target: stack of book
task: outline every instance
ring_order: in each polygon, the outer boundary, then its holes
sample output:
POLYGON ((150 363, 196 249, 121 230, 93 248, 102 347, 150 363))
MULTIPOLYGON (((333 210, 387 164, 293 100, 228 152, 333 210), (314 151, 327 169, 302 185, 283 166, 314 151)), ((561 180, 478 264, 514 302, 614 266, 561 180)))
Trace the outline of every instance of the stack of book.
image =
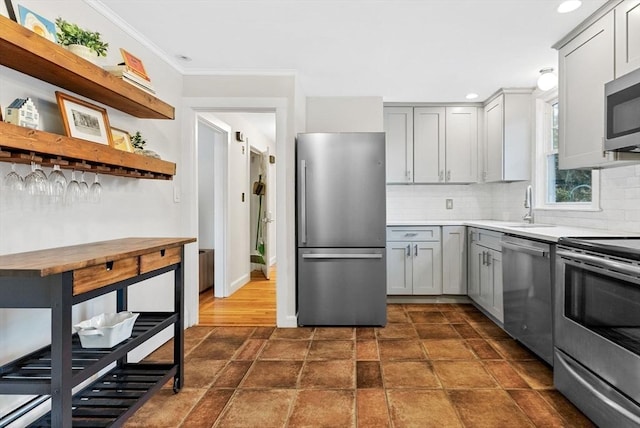
POLYGON ((110 73, 115 76, 120 78, 126 82, 135 86, 151 94, 155 94, 155 90, 149 80, 136 73, 131 70, 125 65, 117 65, 115 66, 104 66, 103 68, 110 73))

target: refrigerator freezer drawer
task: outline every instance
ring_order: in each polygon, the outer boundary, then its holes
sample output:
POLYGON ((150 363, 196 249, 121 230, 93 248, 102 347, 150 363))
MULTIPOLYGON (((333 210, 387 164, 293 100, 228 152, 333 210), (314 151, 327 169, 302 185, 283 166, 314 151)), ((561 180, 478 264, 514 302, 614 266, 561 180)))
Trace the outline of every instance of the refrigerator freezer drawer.
POLYGON ((324 325, 328 326, 349 325, 362 325, 381 326, 386 324, 386 256, 384 248, 330 249, 298 249, 298 324, 303 325, 324 325))

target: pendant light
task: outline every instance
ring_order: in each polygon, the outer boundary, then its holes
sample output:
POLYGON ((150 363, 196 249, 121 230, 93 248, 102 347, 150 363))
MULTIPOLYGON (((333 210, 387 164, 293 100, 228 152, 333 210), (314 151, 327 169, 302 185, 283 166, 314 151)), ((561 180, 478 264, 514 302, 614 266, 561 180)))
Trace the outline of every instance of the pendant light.
POLYGON ((554 69, 552 68, 545 68, 540 70, 540 75, 537 81, 537 85, 540 90, 545 91, 549 90, 557 86, 558 80, 557 76, 553 73, 554 69))

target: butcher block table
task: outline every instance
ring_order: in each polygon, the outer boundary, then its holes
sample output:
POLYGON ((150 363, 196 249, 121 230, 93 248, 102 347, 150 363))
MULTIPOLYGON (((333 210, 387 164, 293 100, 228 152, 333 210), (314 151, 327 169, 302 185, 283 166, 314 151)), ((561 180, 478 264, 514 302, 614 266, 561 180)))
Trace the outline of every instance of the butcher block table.
POLYGON ((173 377, 173 388, 176 393, 182 388, 184 375, 183 300, 183 273, 184 245, 195 242, 196 238, 126 238, 120 239, 0 256, 0 308, 49 308, 51 312, 51 344, 0 367, 0 394, 35 395, 35 398, 10 414, 0 418, 0 425, 11 419, 19 418, 50 397, 52 410, 32 424, 37 427, 107 426, 120 425, 169 380, 173 377), (174 312, 142 312, 136 320, 131 337, 111 348, 82 348, 78 336, 72 333, 72 306, 111 292, 116 291, 116 312, 127 310, 127 288, 141 281, 174 271, 174 312), (174 327, 174 358, 172 363, 127 363, 127 353, 171 325, 174 327), (73 395, 71 389, 87 380, 114 362, 115 367, 73 395))

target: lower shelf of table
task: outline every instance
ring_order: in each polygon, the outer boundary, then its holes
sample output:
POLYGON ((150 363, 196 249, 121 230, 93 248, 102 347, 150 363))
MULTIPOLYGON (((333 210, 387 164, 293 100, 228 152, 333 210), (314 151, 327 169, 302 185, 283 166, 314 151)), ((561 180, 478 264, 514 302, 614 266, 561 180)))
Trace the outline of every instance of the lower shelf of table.
MULTIPOLYGON (((138 364, 127 364, 109 372, 73 396, 72 423, 74 428, 108 427, 125 420, 144 404, 148 399, 177 373, 177 365, 170 364, 140 363, 138 364)), ((51 427, 51 414, 48 413, 29 426, 34 428, 45 427, 51 427)))
MULTIPOLYGON (((135 323, 131 337, 112 348, 103 348, 89 349, 83 348, 77 335, 73 336, 70 353, 72 365, 73 380, 73 387, 86 380, 116 360, 125 356, 130 351, 164 329, 172 325, 178 319, 175 313, 151 313, 141 313, 135 323)), ((0 394, 30 394, 46 395, 50 394, 51 382, 51 347, 45 347, 0 368, 0 394)))

